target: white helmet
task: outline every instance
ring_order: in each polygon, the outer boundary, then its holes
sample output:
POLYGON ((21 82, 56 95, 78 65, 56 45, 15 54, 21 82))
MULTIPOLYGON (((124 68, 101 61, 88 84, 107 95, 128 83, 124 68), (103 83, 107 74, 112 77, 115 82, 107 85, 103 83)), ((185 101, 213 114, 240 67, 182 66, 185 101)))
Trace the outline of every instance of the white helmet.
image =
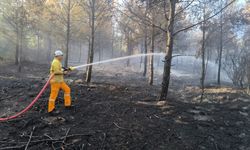
POLYGON ((60 50, 56 50, 54 55, 57 57, 58 56, 63 56, 63 52, 60 50))

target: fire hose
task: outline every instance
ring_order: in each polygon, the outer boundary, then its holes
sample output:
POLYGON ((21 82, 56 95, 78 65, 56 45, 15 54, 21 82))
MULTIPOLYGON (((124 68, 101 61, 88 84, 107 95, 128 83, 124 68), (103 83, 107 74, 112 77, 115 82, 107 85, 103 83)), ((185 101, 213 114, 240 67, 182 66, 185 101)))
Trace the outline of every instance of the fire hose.
POLYGON ((50 84, 50 80, 52 79, 54 75, 51 75, 46 83, 39 93, 29 105, 21 111, 16 114, 15 115, 4 118, 0 118, 0 122, 11 120, 17 118, 25 113, 31 109, 32 107, 39 99, 49 85, 50 84))

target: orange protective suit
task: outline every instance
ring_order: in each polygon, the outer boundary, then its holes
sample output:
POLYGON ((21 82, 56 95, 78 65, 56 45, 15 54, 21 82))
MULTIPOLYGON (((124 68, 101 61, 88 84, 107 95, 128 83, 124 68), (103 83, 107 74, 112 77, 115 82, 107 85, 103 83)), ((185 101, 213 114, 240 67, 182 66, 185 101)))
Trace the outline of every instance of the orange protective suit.
POLYGON ((48 105, 48 112, 52 112, 55 108, 55 102, 57 97, 60 90, 61 88, 64 92, 64 97, 65 107, 67 107, 71 106, 71 98, 70 93, 71 91, 68 85, 64 82, 63 76, 63 74, 64 76, 61 62, 55 58, 52 63, 51 66, 50 73, 53 74, 54 74, 54 76, 51 81, 50 83, 51 85, 51 92, 48 105))

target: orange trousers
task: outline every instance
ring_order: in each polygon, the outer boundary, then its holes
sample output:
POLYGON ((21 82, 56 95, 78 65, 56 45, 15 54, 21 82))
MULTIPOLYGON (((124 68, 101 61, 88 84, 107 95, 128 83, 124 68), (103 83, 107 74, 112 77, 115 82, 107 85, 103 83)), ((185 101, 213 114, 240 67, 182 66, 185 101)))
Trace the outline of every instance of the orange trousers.
POLYGON ((71 98, 70 94, 71 90, 68 85, 64 82, 60 82, 62 83, 51 83, 51 92, 48 105, 48 112, 52 112, 55 108, 55 102, 57 97, 60 90, 61 88, 64 92, 64 103, 65 107, 67 107, 71 106, 71 98))

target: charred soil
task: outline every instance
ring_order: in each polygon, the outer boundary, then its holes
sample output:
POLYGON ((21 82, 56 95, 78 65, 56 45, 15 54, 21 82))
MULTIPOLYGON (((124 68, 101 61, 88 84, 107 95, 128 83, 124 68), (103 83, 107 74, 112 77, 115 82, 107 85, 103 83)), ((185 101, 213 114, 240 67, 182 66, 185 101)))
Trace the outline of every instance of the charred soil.
MULTIPOLYGON (((47 103, 49 95, 49 88, 34 107, 30 111, 20 118, 6 122, 0 122, 0 149, 29 149, 33 150, 40 149, 46 150, 63 149, 107 149, 128 150, 126 149, 165 150, 245 150, 250 149, 250 116, 249 118, 250 102, 249 97, 240 90, 226 87, 222 88, 211 87, 207 89, 206 97, 203 103, 198 103, 199 89, 191 86, 180 86, 178 83, 182 82, 182 79, 172 79, 170 95, 168 101, 157 101, 160 85, 148 86, 146 78, 141 77, 141 74, 135 72, 123 74, 115 73, 112 75, 108 75, 102 72, 95 71, 94 82, 89 85, 77 79, 82 78, 82 74, 75 73, 68 77, 70 86, 72 90, 73 107, 70 109, 65 109, 63 105, 63 96, 60 92, 55 113, 52 115, 47 114, 47 103)), ((33 70, 26 69, 22 75, 14 76, 15 72, 0 71, 0 100, 1 104, 0 109, 0 117, 8 116, 21 110, 28 105, 38 92, 45 82, 46 73, 39 73, 39 70, 46 70, 46 66, 38 67, 33 66, 33 70)))

